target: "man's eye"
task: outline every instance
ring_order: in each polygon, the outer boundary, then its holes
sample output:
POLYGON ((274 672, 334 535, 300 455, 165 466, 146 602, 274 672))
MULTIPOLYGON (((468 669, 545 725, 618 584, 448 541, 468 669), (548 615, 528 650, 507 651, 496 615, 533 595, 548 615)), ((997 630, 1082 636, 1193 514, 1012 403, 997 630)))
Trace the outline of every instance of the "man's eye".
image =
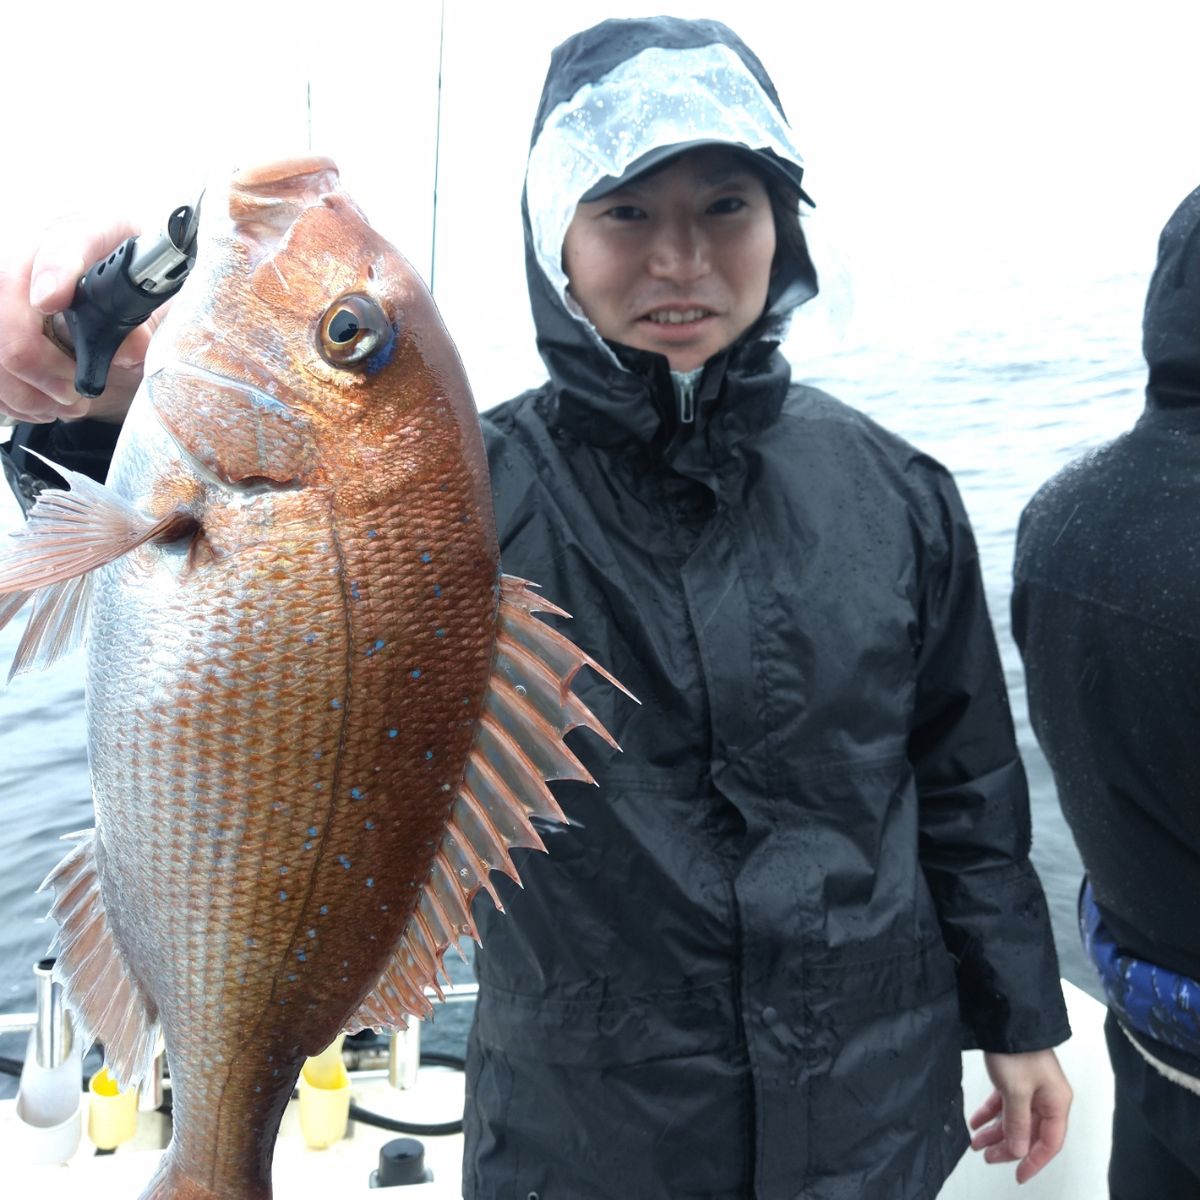
POLYGON ((746 207, 746 202, 740 197, 724 197, 712 203, 709 207, 708 212, 716 214, 734 213, 740 211, 746 207))
POLYGON ((616 205, 606 211, 606 215, 616 220, 623 221, 639 220, 645 217, 645 211, 633 205, 616 205))

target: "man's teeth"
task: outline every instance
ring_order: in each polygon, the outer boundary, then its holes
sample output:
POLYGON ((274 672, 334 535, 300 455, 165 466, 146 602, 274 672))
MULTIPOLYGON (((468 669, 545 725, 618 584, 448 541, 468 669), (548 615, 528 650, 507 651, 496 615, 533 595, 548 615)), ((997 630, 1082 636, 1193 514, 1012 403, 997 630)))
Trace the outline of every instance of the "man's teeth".
POLYGON ((708 315, 708 310, 698 308, 684 311, 663 310, 649 313, 648 318, 652 323, 679 324, 698 320, 708 315))

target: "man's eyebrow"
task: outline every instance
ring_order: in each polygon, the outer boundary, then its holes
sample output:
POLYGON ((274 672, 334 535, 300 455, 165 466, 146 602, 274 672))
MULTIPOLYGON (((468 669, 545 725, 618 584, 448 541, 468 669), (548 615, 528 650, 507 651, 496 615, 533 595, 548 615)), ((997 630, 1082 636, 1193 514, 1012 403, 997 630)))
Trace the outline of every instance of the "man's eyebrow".
POLYGON ((750 168, 740 164, 731 164, 727 166, 716 167, 703 173, 697 178, 701 184, 709 186, 718 186, 732 182, 744 182, 755 178, 755 172, 750 168))

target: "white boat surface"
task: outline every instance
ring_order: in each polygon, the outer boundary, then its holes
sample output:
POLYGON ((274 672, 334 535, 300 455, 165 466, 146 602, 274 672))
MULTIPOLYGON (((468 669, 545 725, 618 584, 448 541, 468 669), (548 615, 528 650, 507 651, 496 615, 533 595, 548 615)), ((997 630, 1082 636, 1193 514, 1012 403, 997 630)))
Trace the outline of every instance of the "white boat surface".
MULTIPOLYGON (((1063 984, 1074 1035, 1058 1052, 1075 1094, 1067 1142, 1060 1156, 1027 1184, 1017 1187, 1014 1165, 988 1165, 976 1153, 967 1153, 941 1194, 941 1200, 994 1200, 1019 1195, 1025 1200, 1092 1200, 1107 1194, 1106 1175, 1114 1088, 1103 1036, 1104 1006, 1064 979, 1063 984)), ((0 1101, 0 1154, 5 1164, 5 1196, 43 1200, 134 1200, 151 1178, 169 1132, 168 1119, 157 1112, 140 1112, 137 1135, 112 1153, 99 1155, 84 1133, 76 1153, 62 1165, 32 1165, 29 1160, 29 1130, 17 1117, 15 1100, 0 1101)), ((379 1193, 370 1183, 382 1146, 399 1134, 351 1120, 345 1137, 326 1149, 309 1149, 301 1132, 297 1101, 293 1099, 284 1118, 274 1157, 275 1200, 364 1200, 379 1193)), ((412 1088, 396 1089, 384 1069, 351 1074, 353 1102, 374 1113, 409 1123, 430 1124, 453 1121, 462 1115, 463 1073, 445 1066, 422 1066, 412 1088)), ((405 1186, 403 1194, 426 1200, 450 1200, 461 1196, 462 1134, 422 1138, 430 1181, 405 1186)), ((980 1052, 964 1054, 964 1092, 968 1115, 991 1091, 980 1052)))

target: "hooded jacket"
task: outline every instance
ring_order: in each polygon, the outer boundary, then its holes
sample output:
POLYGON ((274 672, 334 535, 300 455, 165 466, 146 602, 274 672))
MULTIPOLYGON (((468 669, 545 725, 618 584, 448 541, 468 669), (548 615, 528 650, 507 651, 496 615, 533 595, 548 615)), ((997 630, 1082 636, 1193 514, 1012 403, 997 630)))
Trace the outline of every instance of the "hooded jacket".
POLYGON ((792 309, 816 290, 807 252, 778 265, 764 318, 703 367, 693 411, 679 406, 665 357, 604 343, 570 298, 560 266, 561 238, 578 198, 606 180, 635 174, 663 148, 719 139, 786 164, 798 186, 800 169, 775 92, 760 63, 724 25, 659 19, 605 22, 555 51, 534 132, 524 208, 531 301, 548 383, 484 415, 505 571, 534 580, 574 615, 570 635, 639 696, 639 707, 596 679, 575 685, 624 747, 619 755, 583 733, 571 738, 600 787, 555 786, 572 825, 545 833, 549 853, 521 860, 522 891, 499 880, 507 916, 480 905, 479 999, 469 1052, 464 1187, 466 1197, 786 1197, 908 1200, 934 1196, 966 1145, 960 1086, 960 1049, 1023 1051, 1055 1045, 1069 1034, 1042 890, 1029 862, 1029 806, 970 529, 951 477, 937 463, 825 393, 795 384, 777 345, 792 309), (677 79, 699 96, 683 124, 655 123, 654 98, 677 79), (620 105, 630 144, 607 140, 596 121, 620 105))
MULTIPOLYGON (((1144 412, 1130 431, 1065 468, 1038 491, 1021 518, 1016 556, 1012 625, 1025 662, 1032 725, 1052 769, 1063 811, 1074 835, 1103 920, 1119 951, 1200 981, 1200 936, 1195 916, 1200 884, 1200 761, 1195 750, 1200 721, 1200 542, 1196 527, 1200 492, 1200 198, 1199 188, 1182 202, 1163 230, 1145 307, 1142 344, 1149 371, 1144 412)), ((1155 1042, 1154 1056, 1197 1075, 1200 1061, 1184 1062, 1155 1042)))

